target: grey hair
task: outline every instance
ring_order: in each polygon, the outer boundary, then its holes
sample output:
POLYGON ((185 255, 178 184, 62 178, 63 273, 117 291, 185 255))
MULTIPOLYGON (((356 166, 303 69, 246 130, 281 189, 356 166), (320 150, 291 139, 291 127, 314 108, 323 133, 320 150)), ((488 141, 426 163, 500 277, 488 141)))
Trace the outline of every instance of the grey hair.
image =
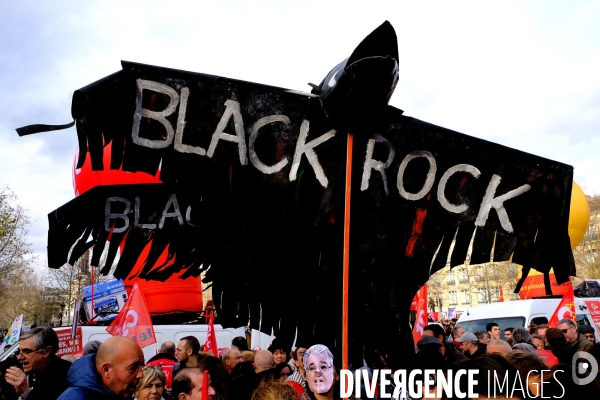
POLYGON ((557 326, 561 324, 568 324, 570 328, 571 327, 577 327, 575 323, 574 323, 572 319, 566 318, 564 318, 559 321, 558 320, 557 326))
POLYGON ((454 337, 456 333, 457 333, 459 329, 463 329, 463 328, 459 326, 455 326, 455 327, 451 329, 451 336, 454 337))
POLYGON ((222 360, 224 361, 229 359, 231 351, 234 349, 239 351, 239 349, 235 346, 233 346, 229 348, 222 354, 222 360))
POLYGON ((512 346, 512 350, 520 350, 528 353, 531 354, 537 355, 537 353, 536 351, 530 344, 521 342, 520 343, 516 343, 516 344, 512 346))
POLYGON ((34 343, 37 351, 43 349, 47 347, 51 347, 50 355, 54 355, 58 351, 59 345, 59 341, 56 332, 52 328, 48 327, 37 327, 24 332, 20 335, 19 340, 20 341, 31 338, 34 338, 34 343))
POLYGON ((480 340, 485 337, 489 338, 488 332, 480 330, 474 332, 475 336, 480 340))
POLYGON ((308 368, 308 357, 312 354, 318 357, 322 361, 328 358, 333 364, 333 355, 326 345, 317 344, 310 347, 305 353, 303 359, 303 364, 307 370, 308 368))
POLYGON ((522 327, 518 327, 513 330, 512 335, 512 339, 514 340, 515 344, 520 343, 528 343, 532 341, 532 339, 531 335, 528 331, 527 328, 522 327))

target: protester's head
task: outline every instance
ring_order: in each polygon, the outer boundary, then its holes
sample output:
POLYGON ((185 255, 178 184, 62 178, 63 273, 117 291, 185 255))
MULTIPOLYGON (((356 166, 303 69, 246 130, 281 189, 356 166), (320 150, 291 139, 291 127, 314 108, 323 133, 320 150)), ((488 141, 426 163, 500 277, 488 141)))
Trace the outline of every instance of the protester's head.
POLYGON ((463 328, 461 327, 453 327, 451 331, 451 334, 452 336, 455 340, 461 337, 464 332, 465 332, 463 328))
POLYGON ((537 334, 537 330, 539 326, 536 324, 531 323, 527 328, 530 335, 532 335, 537 334))
POLYGON ((237 347, 240 351, 241 352, 249 350, 248 348, 248 344, 246 338, 242 336, 238 336, 233 339, 231 343, 232 347, 237 347))
POLYGON ((545 340, 540 336, 536 334, 532 335, 532 342, 536 348, 536 349, 543 350, 545 349, 545 340))
POLYGON ((310 346, 306 347, 304 347, 308 345, 298 344, 297 345, 292 354, 294 361, 295 365, 303 372, 304 371, 303 358, 306 351, 310 346))
POLYGON ((233 369, 230 375, 230 377, 232 380, 240 376, 247 375, 254 375, 255 371, 254 367, 251 363, 246 361, 241 361, 243 362, 238 363, 233 369))
POLYGON ((186 336, 181 339, 178 343, 176 350, 176 356, 180 363, 187 363, 188 359, 191 357, 197 356, 200 350, 200 344, 198 340, 195 336, 186 336))
POLYGON ((430 336, 424 335, 416 344, 417 347, 419 351, 424 351, 422 350, 430 349, 439 351, 443 347, 443 343, 441 342, 436 338, 432 336, 430 336))
POLYGON ((224 363, 218 358, 213 356, 203 357, 198 366, 202 372, 204 371, 208 371, 210 378, 210 385, 214 390, 218 397, 223 398, 227 397, 228 380, 227 375, 228 371, 227 371, 224 363))
MULTIPOLYGON (((178 400, 208 400, 202 398, 202 389, 204 384, 210 385, 210 377, 208 382, 204 382, 203 375, 203 371, 199 368, 182 368, 173 379, 172 390, 172 398, 178 400)), ((208 386, 208 394, 210 400, 215 396, 215 391, 212 386, 208 386)))
POLYGON ((572 344, 578 339, 579 335, 576 324, 570 319, 565 318, 558 321, 557 327, 565 336, 567 343, 572 344))
POLYGON ((288 357, 290 353, 290 347, 286 345, 282 342, 277 339, 274 339, 272 344, 270 345, 268 349, 273 355, 275 365, 289 361, 288 357))
POLYGON ((498 324, 494 322, 491 322, 486 325, 486 330, 488 333, 491 339, 500 339, 501 332, 500 328, 498 324))
POLYGON ((260 350, 255 353, 254 362, 256 374, 262 372, 273 367, 274 363, 272 353, 267 350, 260 350))
POLYGON ((438 324, 432 324, 425 326, 423 329, 423 335, 433 336, 441 342, 443 343, 444 342, 445 332, 443 328, 438 324))
POLYGON ((546 330, 550 327, 546 324, 541 324, 539 325, 538 325, 536 334, 543 338, 545 341, 545 336, 546 330))
POLYGON ((523 327, 519 327, 514 329, 512 335, 512 340, 513 338, 515 344, 520 343, 530 343, 532 338, 531 335, 527 329, 523 327))
POLYGON ((240 351, 237 347, 232 347, 225 351, 222 357, 223 357, 223 362, 228 373, 230 373, 233 369, 239 362, 243 361, 243 357, 240 351))
POLYGON ((84 346, 83 350, 83 354, 84 356, 90 354, 96 354, 102 342, 101 342, 97 340, 94 340, 89 342, 84 346))
POLYGON ((162 397, 166 380, 164 373, 160 367, 146 366, 143 369, 143 376, 138 384, 136 400, 160 400, 162 397))
POLYGON ((455 340, 460 343, 460 347, 463 353, 468 355, 472 355, 476 351, 478 350, 478 344, 479 340, 472 332, 466 332, 459 338, 455 340))
POLYGON ((19 353, 17 357, 21 363, 25 373, 39 372, 46 368, 50 362, 51 358, 57 353, 59 343, 57 335, 53 329, 49 327, 37 327, 23 333, 19 338, 19 353))
POLYGON ((175 355, 176 347, 173 341, 165 341, 161 346, 159 352, 160 353, 166 354, 175 355))
POLYGON ((594 343, 596 342, 594 329, 592 326, 588 325, 580 325, 578 328, 578 332, 591 342, 594 343))
POLYGON ((243 361, 248 362, 253 364, 254 362, 255 352, 248 350, 244 351, 242 351, 242 355, 243 361))
POLYGON ((278 364, 274 367, 276 379, 282 382, 286 380, 285 379, 292 374, 292 370, 289 364, 285 363, 281 363, 279 364, 278 364))
POLYGON ((499 354, 504 357, 513 350, 507 342, 500 339, 493 339, 487 344, 486 351, 487 354, 499 354))
POLYGON ((541 383, 542 375, 542 370, 548 370, 548 368, 539 358, 535 353, 519 350, 514 350, 506 356, 507 361, 513 365, 517 370, 518 374, 520 375, 521 381, 527 385, 532 395, 536 397, 541 395, 538 391, 541 383))
POLYGON ((251 400, 298 400, 298 396, 296 392, 292 386, 286 383, 274 381, 269 382, 263 382, 255 391, 252 396, 251 400))
POLYGON ((525 352, 525 353, 536 354, 536 348, 530 344, 528 343, 524 343, 520 342, 522 343, 517 343, 512 346, 512 350, 519 350, 525 352))
POLYGON ((490 338, 490 337, 486 331, 479 330, 474 332, 475 335, 478 339, 479 343, 487 345, 491 339, 490 338))
POLYGON ((318 344, 310 347, 306 352, 303 358, 303 363, 306 370, 307 380, 309 387, 313 393, 317 393, 321 394, 326 393, 333 389, 335 381, 340 378, 337 375, 333 362, 333 355, 327 347, 323 345, 318 344))
POLYGON ((100 346, 96 355, 95 365, 97 371, 100 375, 104 386, 119 397, 126 398, 131 398, 135 392, 139 382, 143 375, 142 368, 144 361, 144 356, 142 351, 138 344, 131 339, 121 336, 113 336, 108 339, 100 346))
POLYGON ((505 339, 509 339, 512 335, 512 333, 514 329, 513 327, 509 327, 504 330, 505 335, 505 339))
POLYGON ((547 328, 545 333, 546 341, 547 345, 552 349, 557 349, 567 344, 566 338, 560 329, 554 328, 547 328))

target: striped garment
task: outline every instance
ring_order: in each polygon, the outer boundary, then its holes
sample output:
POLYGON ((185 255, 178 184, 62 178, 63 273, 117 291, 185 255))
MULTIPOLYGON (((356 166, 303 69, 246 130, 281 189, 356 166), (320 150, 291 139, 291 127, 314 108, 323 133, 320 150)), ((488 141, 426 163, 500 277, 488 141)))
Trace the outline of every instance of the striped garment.
POLYGON ((306 382, 302 377, 299 371, 299 368, 297 368, 291 375, 287 377, 285 381, 292 381, 296 382, 300 384, 305 388, 306 388, 306 382))

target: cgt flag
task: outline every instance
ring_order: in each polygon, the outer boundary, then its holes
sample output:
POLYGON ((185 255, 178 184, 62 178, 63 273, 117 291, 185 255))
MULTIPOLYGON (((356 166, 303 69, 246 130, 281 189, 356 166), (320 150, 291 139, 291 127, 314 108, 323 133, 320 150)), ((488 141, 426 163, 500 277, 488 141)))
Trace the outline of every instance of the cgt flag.
POLYGON ((216 337, 214 327, 214 312, 211 311, 209 315, 208 321, 208 325, 207 338, 205 346, 205 351, 213 354, 217 357, 219 357, 219 351, 217 345, 216 337))
POLYGON ((416 302, 416 319, 412 330, 413 340, 415 344, 421 339, 424 327, 428 324, 427 311, 427 285, 425 284, 417 293, 412 302, 416 302))
POLYGON ((156 343, 155 334, 142 289, 136 280, 134 284, 129 297, 123 308, 117 316, 106 330, 109 333, 114 336, 125 336, 130 338, 140 345, 141 348, 156 343))
POLYGON ((558 305, 556 309, 548 322, 548 326, 556 328, 559 320, 566 318, 573 320, 576 325, 577 323, 574 302, 574 291, 571 283, 569 288, 558 305))

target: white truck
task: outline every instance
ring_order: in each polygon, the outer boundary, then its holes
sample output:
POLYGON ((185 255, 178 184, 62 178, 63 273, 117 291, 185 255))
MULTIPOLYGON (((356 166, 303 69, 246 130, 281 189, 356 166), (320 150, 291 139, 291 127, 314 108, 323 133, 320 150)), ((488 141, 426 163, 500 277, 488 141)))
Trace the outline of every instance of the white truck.
MULTIPOLYGON (((470 332, 481 330, 485 331, 488 323, 493 322, 497 323, 501 330, 501 338, 504 339, 504 330, 508 328, 527 327, 531 324, 540 324, 547 323, 559 304, 561 298, 538 298, 536 299, 518 300, 480 305, 468 308, 458 319, 457 325, 470 332)), ((600 320, 600 298, 579 298, 575 297, 575 310, 578 325, 589 325, 594 327, 596 340, 600 342, 600 322, 594 322, 600 320)))

